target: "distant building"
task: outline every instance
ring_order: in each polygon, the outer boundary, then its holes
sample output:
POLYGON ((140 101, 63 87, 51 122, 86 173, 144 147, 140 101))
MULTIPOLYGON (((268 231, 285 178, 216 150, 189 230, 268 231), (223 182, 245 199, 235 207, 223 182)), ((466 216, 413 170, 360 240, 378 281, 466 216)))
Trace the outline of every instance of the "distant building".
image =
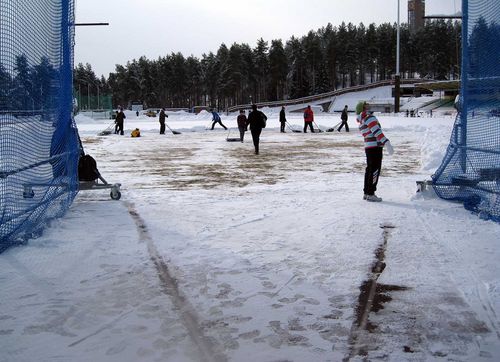
POLYGON ((414 33, 421 29, 424 25, 425 7, 425 0, 408 0, 408 21, 410 32, 414 33))

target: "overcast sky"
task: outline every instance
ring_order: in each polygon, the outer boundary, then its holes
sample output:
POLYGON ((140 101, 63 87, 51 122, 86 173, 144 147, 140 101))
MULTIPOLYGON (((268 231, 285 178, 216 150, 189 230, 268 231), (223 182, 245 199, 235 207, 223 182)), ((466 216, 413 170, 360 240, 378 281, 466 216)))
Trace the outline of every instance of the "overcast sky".
MULTIPOLYGON (((107 22, 111 25, 104 27, 76 27, 75 63, 90 63, 98 76, 103 74, 107 77, 109 73, 114 71, 116 63, 125 65, 128 60, 137 59, 143 55, 151 60, 175 52, 182 52, 186 56, 193 55, 199 57, 204 53, 216 52, 222 42, 229 46, 234 43, 246 43, 254 47, 257 39, 262 38, 269 42, 274 39, 288 40, 292 35, 299 37, 306 35, 309 30, 316 30, 330 23, 336 26, 343 22, 357 24, 362 22, 366 25, 372 23, 397 22, 397 0, 205 0, 76 0, 76 22, 107 22)), ((461 10, 461 0, 426 0, 426 15, 445 14, 453 14, 461 10)), ((400 0, 400 22, 407 22, 407 0, 400 0)))

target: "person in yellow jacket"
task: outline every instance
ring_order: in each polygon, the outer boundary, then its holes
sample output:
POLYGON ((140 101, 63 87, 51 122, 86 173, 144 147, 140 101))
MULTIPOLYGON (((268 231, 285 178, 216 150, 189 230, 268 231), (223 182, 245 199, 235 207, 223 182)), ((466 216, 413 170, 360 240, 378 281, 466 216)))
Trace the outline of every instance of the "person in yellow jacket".
POLYGON ((137 128, 135 128, 131 133, 131 137, 140 137, 140 130, 137 128))

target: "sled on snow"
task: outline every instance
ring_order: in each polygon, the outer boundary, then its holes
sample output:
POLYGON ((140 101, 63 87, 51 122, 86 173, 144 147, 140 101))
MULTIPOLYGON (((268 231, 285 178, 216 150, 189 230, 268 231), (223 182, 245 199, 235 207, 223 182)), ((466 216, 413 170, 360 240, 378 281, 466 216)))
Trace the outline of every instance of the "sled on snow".
POLYGON ((110 135, 112 133, 114 133, 115 124, 114 122, 111 124, 105 129, 98 133, 99 136, 103 136, 110 135))
POLYGON ((288 122, 285 122, 287 126, 292 132, 297 133, 302 133, 302 131, 301 130, 297 130, 292 127, 288 122))
POLYGON ((226 139, 227 142, 240 142, 241 140, 241 138, 239 137, 229 137, 230 133, 231 133, 231 129, 230 128, 227 136, 226 139))

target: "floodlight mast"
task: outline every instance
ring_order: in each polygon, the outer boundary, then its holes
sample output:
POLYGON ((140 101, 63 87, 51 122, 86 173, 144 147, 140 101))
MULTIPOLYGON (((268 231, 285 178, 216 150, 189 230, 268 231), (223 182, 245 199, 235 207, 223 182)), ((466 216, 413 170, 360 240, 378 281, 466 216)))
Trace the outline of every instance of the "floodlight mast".
MULTIPOLYGON (((99 23, 95 22, 97 23, 74 23, 74 26, 107 26, 110 24, 108 23, 99 23)), ((90 109, 90 83, 85 81, 83 82, 87 83, 88 89, 87 98, 88 96, 88 109, 90 109)), ((97 88, 97 107, 98 109, 100 104, 99 99, 99 88, 98 84, 96 84, 97 88)), ((79 88, 79 96, 80 98, 78 106, 80 107, 81 101, 81 95, 80 86, 79 88)))

